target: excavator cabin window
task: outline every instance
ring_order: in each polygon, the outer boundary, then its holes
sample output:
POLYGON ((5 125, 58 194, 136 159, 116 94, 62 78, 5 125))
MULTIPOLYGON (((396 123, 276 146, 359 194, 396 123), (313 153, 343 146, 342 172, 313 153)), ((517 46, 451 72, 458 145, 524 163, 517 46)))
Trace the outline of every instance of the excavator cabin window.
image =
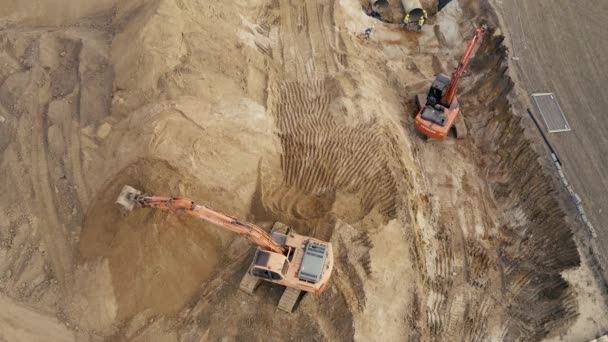
POLYGON ((277 280, 281 280, 282 276, 275 272, 255 267, 252 271, 253 276, 260 278, 266 279, 277 280))
POLYGON ((437 88, 431 87, 431 88, 427 97, 428 104, 432 106, 433 106, 439 102, 442 96, 442 92, 441 90, 437 88))

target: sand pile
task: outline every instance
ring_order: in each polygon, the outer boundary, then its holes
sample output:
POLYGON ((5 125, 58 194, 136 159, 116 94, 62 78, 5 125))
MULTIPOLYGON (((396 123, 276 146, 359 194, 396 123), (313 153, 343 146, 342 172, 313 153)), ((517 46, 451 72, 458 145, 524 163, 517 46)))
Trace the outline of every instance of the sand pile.
MULTIPOLYGON (((232 60, 224 58, 222 64, 200 60, 199 48, 210 48, 204 42, 208 37, 185 31, 188 10, 171 1, 124 3, 113 9, 113 17, 88 18, 87 25, 51 32, 33 29, 27 34, 7 30, 2 37, 4 63, 1 96, 4 122, 2 129, 3 174, 13 180, 3 184, 8 195, 3 205, 8 217, 4 270, 12 274, 4 284, 9 294, 38 305, 48 305, 58 311, 59 318, 74 325, 106 334, 114 330, 117 321, 147 309, 150 314, 173 312, 182 306, 210 274, 232 236, 206 225, 177 216, 148 212, 138 212, 126 218, 112 203, 122 185, 131 184, 149 192, 171 195, 187 195, 233 215, 247 217, 259 174, 267 168, 278 168, 279 154, 271 118, 263 106, 248 97, 237 83, 244 80, 236 76, 232 82, 222 82, 222 69, 238 70, 240 55, 232 60), (218 83, 231 90, 224 92, 218 83)), ((215 17, 216 22, 196 19, 209 27, 231 27, 230 23, 215 17)), ((90 13, 84 7, 82 12, 56 19, 69 24, 74 17, 90 13)), ((14 19, 26 14, 18 6, 13 13, 14 19)), ((27 19, 38 22, 36 12, 27 19)), ((217 53, 218 60, 226 50, 217 53)), ((204 29, 189 26, 198 32, 204 29)))
MULTIPOLYGON (((85 218, 80 253, 87 258, 101 256, 109 258, 115 294, 119 304, 118 319, 128 317, 148 308, 154 313, 170 313, 182 307, 214 269, 222 249, 233 236, 204 223, 172 214, 141 211, 124 218, 112 202, 122 184, 131 184, 149 193, 188 196, 217 209, 237 216, 246 217, 259 173, 269 167, 277 168, 279 151, 276 146, 271 118, 263 106, 248 98, 225 95, 210 102, 211 95, 196 97, 172 97, 172 80, 204 75, 214 71, 187 58, 196 56, 194 45, 182 37, 187 19, 176 2, 159 1, 152 3, 129 3, 118 9, 114 24, 122 29, 112 42, 112 55, 115 68, 113 114, 109 121, 112 129, 97 150, 85 151, 85 156, 91 156, 89 167, 100 174, 91 188, 99 189, 85 218)), ((178 86, 188 88, 187 94, 199 95, 221 79, 212 79, 178 86)), ((211 69, 219 67, 214 63, 210 63, 211 69)))

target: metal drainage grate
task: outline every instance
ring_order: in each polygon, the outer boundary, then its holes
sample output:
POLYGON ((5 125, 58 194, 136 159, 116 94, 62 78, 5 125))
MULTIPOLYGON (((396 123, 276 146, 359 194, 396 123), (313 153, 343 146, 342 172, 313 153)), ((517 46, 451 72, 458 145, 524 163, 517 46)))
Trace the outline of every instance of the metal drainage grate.
POLYGON ((553 93, 536 93, 532 94, 532 98, 543 119, 549 133, 570 131, 571 129, 559 104, 556 97, 553 93))

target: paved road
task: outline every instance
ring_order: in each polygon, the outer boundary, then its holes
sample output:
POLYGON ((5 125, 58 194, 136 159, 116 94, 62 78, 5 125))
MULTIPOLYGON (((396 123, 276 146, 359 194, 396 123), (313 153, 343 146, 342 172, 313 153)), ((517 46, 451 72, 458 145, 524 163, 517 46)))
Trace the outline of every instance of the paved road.
MULTIPOLYGON (((598 246, 608 246, 608 16, 608 0, 573 1, 569 0, 496 0, 506 23, 506 29, 512 39, 511 56, 519 58, 515 63, 523 87, 529 94, 537 92, 555 92, 572 129, 570 132, 549 134, 549 139, 556 149, 561 159, 566 176, 582 199, 585 210, 598 233, 598 246)), ((604 260, 608 260, 608 248, 602 247, 604 260)))

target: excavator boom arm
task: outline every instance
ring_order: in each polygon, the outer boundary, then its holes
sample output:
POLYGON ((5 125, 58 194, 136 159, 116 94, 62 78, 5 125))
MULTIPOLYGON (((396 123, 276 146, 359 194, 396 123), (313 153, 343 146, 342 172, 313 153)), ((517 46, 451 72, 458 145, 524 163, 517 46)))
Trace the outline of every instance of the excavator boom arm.
POLYGON ((451 78, 450 82, 444 94, 441 99, 440 104, 444 106, 449 108, 456 97, 457 87, 460 78, 464 75, 466 66, 467 66, 469 61, 473 54, 474 49, 477 44, 480 40, 485 31, 485 27, 481 27, 476 29, 474 37, 470 41, 464 54, 461 59, 460 63, 454 71, 451 78))
POLYGON ((217 212, 206 206, 197 204, 189 198, 181 197, 172 197, 150 196, 141 195, 138 191, 130 187, 125 186, 117 202, 130 209, 134 206, 145 208, 151 208, 178 212, 182 211, 196 217, 212 223, 245 237, 260 248, 277 253, 285 254, 284 248, 272 239, 270 235, 260 228, 255 225, 217 212))

